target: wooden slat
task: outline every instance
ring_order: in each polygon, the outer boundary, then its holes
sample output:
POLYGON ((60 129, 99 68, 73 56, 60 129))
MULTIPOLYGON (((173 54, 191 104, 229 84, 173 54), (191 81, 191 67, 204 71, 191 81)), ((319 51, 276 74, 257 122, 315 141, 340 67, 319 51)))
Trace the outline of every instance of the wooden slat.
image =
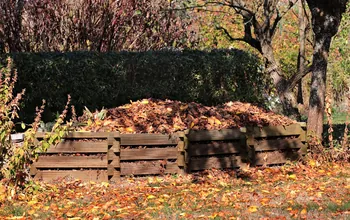
MULTIPOLYGON (((193 171, 209 169, 214 168, 219 169, 236 168, 241 167, 245 165, 242 161, 242 156, 228 156, 223 158, 215 157, 204 158, 206 157, 199 158, 192 158, 190 164, 190 170, 193 171)), ((266 152, 256 153, 253 158, 251 158, 251 164, 256 165, 268 165, 281 164, 286 163, 287 160, 292 160, 290 161, 296 160, 300 157, 300 153, 288 151, 284 152, 280 152, 274 151, 276 152, 266 152)))
POLYGON ((299 149, 303 147, 304 147, 304 145, 301 141, 301 140, 297 138, 295 139, 286 139, 268 140, 264 140, 256 141, 254 147, 255 151, 264 151, 273 150, 292 149, 299 149))
POLYGON ((77 171, 69 170, 57 171, 49 170, 51 171, 45 170, 40 170, 42 171, 38 171, 34 178, 34 179, 39 180, 46 181, 51 181, 60 178, 69 178, 78 179, 84 181, 106 182, 108 181, 107 170, 87 170, 77 171))
POLYGON ((213 142, 214 143, 202 144, 190 144, 188 148, 189 157, 190 156, 203 156, 212 155, 229 154, 238 153, 243 150, 241 149, 245 146, 242 146, 242 142, 225 143, 213 142))
POLYGON ((177 143, 177 139, 178 139, 176 135, 172 135, 154 134, 121 134, 121 145, 127 146, 132 145, 176 145, 177 143))
MULTIPOLYGON (((78 139, 85 138, 107 138, 110 134, 112 132, 70 132, 63 137, 67 139, 74 138, 78 139)), ((47 132, 37 132, 36 135, 37 138, 44 138, 46 134, 50 134, 47 132)), ((117 132, 113 132, 113 136, 115 137, 119 137, 119 133, 117 132)))
POLYGON ((107 143, 106 141, 98 142, 88 141, 90 142, 84 141, 80 142, 76 141, 71 141, 67 140, 60 143, 56 146, 51 146, 46 153, 106 153, 107 151, 107 143))
POLYGON ((38 161, 34 163, 34 164, 37 169, 42 168, 96 168, 107 168, 107 158, 106 154, 101 156, 39 156, 39 157, 38 161))
POLYGON ((163 173, 162 168, 159 161, 154 161, 154 162, 134 163, 121 163, 121 175, 141 175, 154 174, 173 173, 177 173, 181 172, 181 170, 177 165, 177 164, 172 162, 167 164, 165 169, 163 173))
POLYGON ((221 129, 223 130, 197 131, 191 130, 188 135, 188 138, 190 142, 201 141, 215 141, 232 140, 236 140, 240 139, 245 138, 244 134, 239 130, 241 129, 221 129))
POLYGON ((238 156, 228 156, 226 157, 210 157, 196 158, 192 158, 189 166, 191 171, 203 170, 208 169, 214 168, 221 169, 225 169, 236 168, 240 167, 240 157, 238 156))
POLYGON ((131 149, 123 149, 121 150, 120 155, 122 161, 131 160, 146 160, 167 159, 176 159, 177 157, 177 148, 173 147, 175 148, 161 148, 131 149))
POLYGON ((252 129, 252 133, 255 138, 273 137, 280 136, 298 136, 304 131, 299 124, 291 124, 293 125, 285 126, 269 126, 261 128, 257 127, 250 128, 251 131, 252 129))

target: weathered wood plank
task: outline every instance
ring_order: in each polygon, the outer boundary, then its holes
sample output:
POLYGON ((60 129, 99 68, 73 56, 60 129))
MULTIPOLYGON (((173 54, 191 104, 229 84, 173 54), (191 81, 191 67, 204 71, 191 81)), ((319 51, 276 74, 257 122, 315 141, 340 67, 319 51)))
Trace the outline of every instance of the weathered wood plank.
POLYGON ((106 153, 107 151, 107 142, 105 141, 100 142, 86 141, 71 141, 67 140, 60 143, 56 146, 52 146, 44 153, 106 153))
POLYGON ((122 161, 133 160, 147 160, 168 159, 176 159, 177 157, 177 148, 173 147, 175 148, 156 148, 136 149, 122 149, 120 153, 120 157, 122 161))
POLYGON ((56 156, 40 156, 37 162, 34 163, 34 165, 37 169, 42 168, 57 168, 55 169, 62 168, 107 168, 107 155, 95 156, 58 156, 54 155, 56 156))
POLYGON ((263 151, 274 150, 293 149, 299 149, 303 147, 304 147, 304 145, 301 141, 301 140, 297 138, 295 139, 289 139, 263 140, 255 141, 254 147, 255 151, 263 151))
MULTIPOLYGON (((228 156, 226 157, 212 157, 192 158, 190 162, 190 170, 193 171, 209 169, 214 168, 219 169, 236 168, 244 166, 246 164, 242 162, 242 156, 228 156)), ((260 166, 263 165, 267 165, 282 164, 287 162, 287 160, 291 160, 291 161, 299 159, 300 155, 299 153, 295 152, 288 151, 284 152, 280 152, 274 151, 276 152, 264 152, 256 153, 253 158, 251 158, 251 164, 260 166)))
MULTIPOLYGON (((99 138, 107 139, 107 138, 111 133, 111 132, 70 132, 63 137, 66 139, 74 139, 97 138, 101 139, 99 138)), ((37 132, 36 134, 36 138, 44 138, 46 134, 50 134, 47 132, 37 132)), ((112 132, 113 135, 115 138, 119 137, 119 133, 117 132, 112 132)))
POLYGON ((175 135, 154 134, 122 134, 120 135, 121 139, 121 145, 127 146, 138 145, 176 145, 179 138, 175 135))
POLYGON ((41 180, 46 182, 54 180, 60 178, 69 178, 78 179, 84 181, 106 182, 108 181, 107 170, 76 170, 78 171, 72 170, 55 171, 53 170, 40 170, 42 171, 38 171, 34 178, 34 179, 39 180, 41 180))
POLYGON ((223 143, 217 142, 212 142, 214 143, 200 144, 190 144, 188 148, 189 157, 190 156, 206 156, 211 155, 230 154, 238 153, 246 146, 242 146, 242 142, 223 143))
POLYGON ((245 136, 240 130, 241 129, 223 129, 221 130, 214 130, 202 131, 198 131, 190 130, 189 134, 187 136, 190 142, 203 141, 216 141, 233 140, 237 140, 241 139, 246 137, 245 136))
POLYGON ((298 136, 304 131, 299 124, 295 123, 297 124, 292 124, 288 126, 269 126, 260 128, 258 127, 254 127, 247 129, 250 130, 251 130, 253 136, 256 138, 274 137, 279 136, 298 136))
POLYGON ((151 161, 153 162, 133 163, 121 163, 121 175, 137 175, 158 174, 177 173, 181 172, 181 170, 177 165, 176 163, 172 162, 168 162, 165 167, 165 169, 161 166, 160 162, 156 161, 151 161))

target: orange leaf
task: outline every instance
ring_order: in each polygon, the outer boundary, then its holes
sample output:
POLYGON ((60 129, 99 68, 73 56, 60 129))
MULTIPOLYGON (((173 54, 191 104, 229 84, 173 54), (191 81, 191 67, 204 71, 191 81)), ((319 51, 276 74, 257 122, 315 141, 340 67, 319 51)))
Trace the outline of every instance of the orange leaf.
POLYGON ((134 129, 131 127, 127 127, 125 130, 128 132, 134 132, 134 129))

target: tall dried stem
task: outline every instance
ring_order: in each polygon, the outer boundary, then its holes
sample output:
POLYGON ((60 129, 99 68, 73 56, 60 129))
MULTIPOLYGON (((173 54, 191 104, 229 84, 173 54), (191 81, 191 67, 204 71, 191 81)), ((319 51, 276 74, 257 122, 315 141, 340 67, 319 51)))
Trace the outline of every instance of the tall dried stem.
POLYGON ((329 145, 331 149, 334 148, 333 139, 333 129, 332 114, 331 101, 330 92, 327 92, 326 98, 325 101, 325 111, 327 118, 327 123, 329 127, 328 130, 328 137, 329 145))

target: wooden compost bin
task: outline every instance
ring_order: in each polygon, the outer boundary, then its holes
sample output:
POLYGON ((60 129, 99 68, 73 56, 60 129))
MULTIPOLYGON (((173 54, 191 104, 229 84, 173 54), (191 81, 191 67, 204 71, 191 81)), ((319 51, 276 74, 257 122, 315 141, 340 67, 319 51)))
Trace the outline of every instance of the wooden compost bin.
MULTIPOLYGON (((222 169, 228 169, 237 168, 249 165, 253 166, 282 164, 289 160, 297 160, 306 150, 305 139, 306 135, 305 124, 294 124, 289 126, 249 127, 237 129, 229 129, 206 131, 196 131, 190 130, 169 135, 159 134, 120 134, 116 132, 75 132, 67 134, 63 141, 56 146, 51 146, 48 151, 40 155, 37 161, 31 165, 31 174, 35 179, 48 181, 60 178, 73 178, 88 181, 116 181, 122 176, 156 175, 191 172, 213 168, 222 169)), ((44 137, 45 133, 38 133, 36 137, 40 140, 44 137)))

